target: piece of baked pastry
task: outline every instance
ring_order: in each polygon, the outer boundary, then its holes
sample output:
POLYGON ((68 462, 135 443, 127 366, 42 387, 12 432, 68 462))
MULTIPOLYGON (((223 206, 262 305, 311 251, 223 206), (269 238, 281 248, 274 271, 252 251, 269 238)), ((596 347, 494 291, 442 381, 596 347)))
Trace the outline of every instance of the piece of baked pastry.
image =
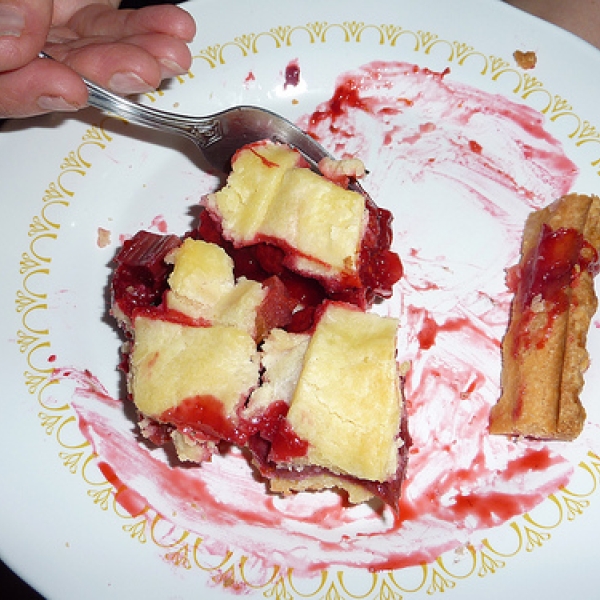
POLYGON ((323 164, 323 169, 337 184, 303 167, 297 153, 284 146, 269 143, 253 145, 237 154, 227 188, 206 200, 211 225, 188 233, 183 239, 139 231, 118 253, 112 283, 112 312, 126 334, 123 365, 130 395, 137 408, 141 433, 156 444, 174 443, 179 459, 201 463, 220 451, 224 442, 245 449, 273 492, 285 493, 331 488, 344 489, 353 504, 377 496, 397 510, 409 446, 402 390, 403 377, 396 361, 396 320, 365 312, 366 298, 375 299, 375 287, 365 294, 364 272, 389 265, 393 272, 379 273, 378 281, 394 282, 401 271, 399 259, 390 249, 389 218, 376 234, 370 226, 370 215, 378 212, 371 200, 343 187, 358 167, 353 161, 323 164), (250 194, 226 219, 219 216, 219 225, 233 241, 219 234, 213 244, 215 207, 237 205, 239 195, 254 187, 265 193, 250 194), (377 264, 371 254, 377 246, 385 259, 377 264), (260 273, 251 263, 260 256, 260 273))
MULTIPOLYGON (((242 278, 234 279, 232 261, 220 246, 189 238, 163 256, 166 263, 173 265, 159 305, 137 306, 122 322, 128 332, 127 363, 128 390, 138 410, 142 434, 160 444, 173 441, 180 459, 201 462, 210 458, 223 442, 249 448, 257 467, 276 492, 315 490, 334 487, 346 490, 352 503, 378 496, 396 507, 405 470, 408 444, 401 387, 402 379, 396 360, 397 320, 368 313, 346 303, 327 301, 320 306, 312 331, 292 334, 279 327, 275 316, 257 317, 266 306, 272 309, 269 286, 242 278), (269 322, 268 330, 257 338, 257 322, 269 322)), ((276 310, 276 315, 284 314, 289 319, 287 307, 276 310)))
POLYGON ((409 447, 401 387, 402 379, 396 360, 396 344, 397 320, 368 313, 343 303, 326 302, 319 310, 312 333, 296 334, 274 329, 262 347, 262 385, 254 391, 243 414, 256 430, 248 441, 255 463, 274 491, 284 492, 322 489, 330 487, 344 488, 352 502, 360 502, 377 495, 393 506, 397 506, 409 447))
POLYGON ((588 365, 586 342, 589 325, 598 305, 593 280, 598 271, 598 249, 600 245, 600 199, 595 196, 572 194, 561 198, 546 208, 531 214, 525 225, 520 263, 509 272, 508 282, 514 293, 508 330, 503 342, 502 395, 490 413, 490 433, 546 439, 572 440, 581 433, 586 414, 579 398, 584 382, 583 375, 588 365))
POLYGON ((276 274, 288 283, 301 307, 316 305, 326 297, 350 302, 362 308, 368 308, 376 298, 386 298, 391 295, 393 284, 402 276, 402 267, 397 254, 392 251, 391 213, 379 207, 365 194, 347 187, 352 178, 364 174, 364 167, 359 160, 324 161, 322 166, 325 176, 312 171, 299 153, 286 145, 269 142, 260 142, 242 148, 232 159, 232 171, 224 188, 202 199, 206 210, 201 217, 200 234, 203 238, 226 246, 236 265, 236 273, 256 279, 276 274))

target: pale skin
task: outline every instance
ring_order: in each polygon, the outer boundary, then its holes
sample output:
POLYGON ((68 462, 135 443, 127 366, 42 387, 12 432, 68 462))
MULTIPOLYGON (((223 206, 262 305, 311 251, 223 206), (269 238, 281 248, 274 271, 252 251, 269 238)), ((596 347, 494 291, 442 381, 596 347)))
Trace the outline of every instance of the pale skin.
POLYGON ((600 49, 600 0, 506 0, 509 4, 535 15, 575 34, 600 49))
POLYGON ((118 10, 119 0, 0 0, 0 118, 31 116, 53 111, 75 111, 87 105, 87 92, 80 74, 120 94, 143 93, 157 88, 162 80, 185 73, 192 63, 188 44, 195 36, 195 22, 187 12, 173 5, 150 6, 137 10, 118 10), (57 62, 37 57, 42 49, 58 60, 57 62))
MULTIPOLYGON (((186 12, 175 6, 151 6, 135 11, 117 11, 120 0, 0 0, 0 118, 31 116, 53 111, 75 111, 87 105, 87 92, 77 72, 121 94, 139 93, 155 89, 163 79, 184 73, 192 63, 187 45, 195 35, 195 22, 186 12), (37 58, 42 48, 61 62, 54 62, 37 58)), ((511 4, 568 30, 600 48, 600 0, 506 0, 511 4)))

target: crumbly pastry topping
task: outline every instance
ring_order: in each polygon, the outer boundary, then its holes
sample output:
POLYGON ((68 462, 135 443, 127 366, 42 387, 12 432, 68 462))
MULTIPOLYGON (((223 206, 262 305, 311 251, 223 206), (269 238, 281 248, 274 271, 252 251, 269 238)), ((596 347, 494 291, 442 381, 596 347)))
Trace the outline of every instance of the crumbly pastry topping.
POLYGON ((210 223, 183 238, 139 232, 120 252, 113 280, 113 313, 128 336, 124 361, 129 393, 140 415, 140 431, 156 444, 173 443, 181 460, 200 462, 210 459, 224 441, 247 449, 259 473, 267 480, 272 491, 285 493, 334 488, 344 489, 352 503, 378 496, 397 510, 409 444, 402 392, 403 376, 396 361, 397 320, 365 311, 380 291, 384 296, 401 273, 400 262, 390 249, 389 217, 367 198, 342 186, 362 170, 358 160, 324 164, 325 173, 342 180, 336 183, 307 169, 296 152, 278 144, 260 143, 238 152, 226 187, 203 200, 210 223))
MULTIPOLYGON (((225 238, 237 245, 250 244, 259 240, 276 240, 296 251, 290 257, 300 271, 327 278, 344 273, 356 277, 361 241, 367 221, 365 199, 361 194, 341 187, 303 166, 300 155, 289 152, 288 147, 271 144, 262 144, 239 152, 233 163, 233 169, 226 186, 217 192, 206 197, 205 204, 208 210, 220 219, 225 238)), ((348 173, 355 174, 359 165, 353 164, 348 173)), ((329 170, 334 170, 331 164, 329 170)))
POLYGON ((385 318, 337 305, 328 305, 320 319, 303 358, 303 365, 287 416, 288 421, 298 435, 309 442, 306 461, 339 472, 343 472, 365 479, 384 481, 396 473, 398 462, 398 433, 401 407, 398 370, 395 359, 395 339, 398 323, 396 319, 385 318))

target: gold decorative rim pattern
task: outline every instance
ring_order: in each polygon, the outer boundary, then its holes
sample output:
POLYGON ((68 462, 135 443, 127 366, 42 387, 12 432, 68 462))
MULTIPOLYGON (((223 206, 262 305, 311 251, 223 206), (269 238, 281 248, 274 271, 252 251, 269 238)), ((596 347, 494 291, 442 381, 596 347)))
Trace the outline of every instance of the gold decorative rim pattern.
MULTIPOLYGON (((431 596, 454 588, 469 577, 485 578, 506 567, 510 559, 522 553, 530 553, 549 542, 556 528, 575 519, 583 513, 600 486, 600 457, 589 451, 576 468, 578 490, 563 488, 543 502, 554 516, 549 522, 537 520, 530 512, 502 525, 503 536, 502 549, 486 537, 478 547, 466 546, 463 555, 470 559, 468 569, 461 560, 460 572, 453 571, 454 561, 441 556, 431 563, 410 569, 410 579, 403 576, 404 571, 365 572, 360 592, 352 589, 352 583, 342 570, 327 569, 314 581, 313 590, 307 590, 304 581, 300 590, 293 570, 276 565, 258 582, 246 566, 249 558, 230 551, 204 565, 202 553, 202 539, 188 531, 174 532, 171 524, 147 506, 137 515, 131 516, 120 507, 119 496, 125 489, 116 489, 100 474, 91 445, 79 433, 75 412, 68 403, 56 406, 53 388, 59 383, 44 357, 52 351, 50 328, 39 324, 38 314, 48 310, 48 295, 43 284, 51 274, 52 252, 44 252, 45 242, 58 240, 61 222, 53 216, 55 206, 67 210, 76 194, 69 184, 72 175, 85 176, 93 165, 86 157, 90 150, 101 153, 114 140, 105 126, 107 118, 88 128, 75 149, 63 159, 58 176, 49 183, 42 197, 39 212, 31 219, 28 230, 29 244, 20 259, 21 288, 16 291, 15 308, 21 322, 17 334, 17 346, 26 364, 23 377, 26 390, 39 404, 38 415, 42 431, 58 442, 58 458, 70 472, 81 476, 92 502, 104 511, 112 511, 120 518, 123 531, 141 544, 154 543, 167 561, 182 569, 199 569, 225 590, 253 590, 272 600, 299 600, 309 598, 335 600, 398 600, 410 594, 422 593, 431 596)), ((541 81, 502 58, 481 53, 467 44, 442 39, 429 31, 413 31, 394 24, 377 25, 354 21, 340 23, 315 22, 297 26, 282 26, 258 33, 251 33, 204 49, 195 54, 192 71, 177 80, 182 85, 202 68, 214 69, 226 63, 259 53, 263 47, 269 49, 293 46, 297 39, 315 44, 325 44, 334 33, 350 44, 362 43, 366 36, 381 46, 397 47, 400 43, 408 43, 416 56, 446 51, 446 62, 461 67, 474 62, 482 76, 494 81, 510 77, 513 95, 536 105, 551 121, 565 120, 569 130, 568 137, 576 147, 600 141, 600 135, 594 125, 577 115, 568 100, 547 90, 541 81)), ((600 176, 600 146, 596 157, 589 161, 600 176)), ((152 102, 166 92, 160 91, 147 95, 152 102)))

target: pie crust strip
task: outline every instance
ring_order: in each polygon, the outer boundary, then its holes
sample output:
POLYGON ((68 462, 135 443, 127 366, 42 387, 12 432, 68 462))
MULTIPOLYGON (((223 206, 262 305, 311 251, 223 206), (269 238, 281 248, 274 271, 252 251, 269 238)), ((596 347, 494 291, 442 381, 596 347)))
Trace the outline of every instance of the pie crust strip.
POLYGON ((593 281, 598 266, 597 251, 600 244, 600 199, 595 196, 572 194, 561 198, 546 208, 531 214, 527 220, 524 230, 520 263, 517 267, 519 277, 511 310, 509 327, 502 346, 502 395, 490 414, 490 433, 545 439, 572 440, 579 435, 585 422, 586 414, 579 397, 584 384, 583 375, 590 362, 586 347, 587 333, 598 304, 593 281), (583 242, 582 256, 587 253, 587 261, 583 267, 580 259, 572 260, 573 268, 568 282, 560 291, 567 307, 557 308, 556 303, 540 294, 529 302, 523 300, 527 295, 531 280, 524 277, 527 267, 527 261, 540 252, 540 244, 544 231, 570 233, 574 230, 583 242))

